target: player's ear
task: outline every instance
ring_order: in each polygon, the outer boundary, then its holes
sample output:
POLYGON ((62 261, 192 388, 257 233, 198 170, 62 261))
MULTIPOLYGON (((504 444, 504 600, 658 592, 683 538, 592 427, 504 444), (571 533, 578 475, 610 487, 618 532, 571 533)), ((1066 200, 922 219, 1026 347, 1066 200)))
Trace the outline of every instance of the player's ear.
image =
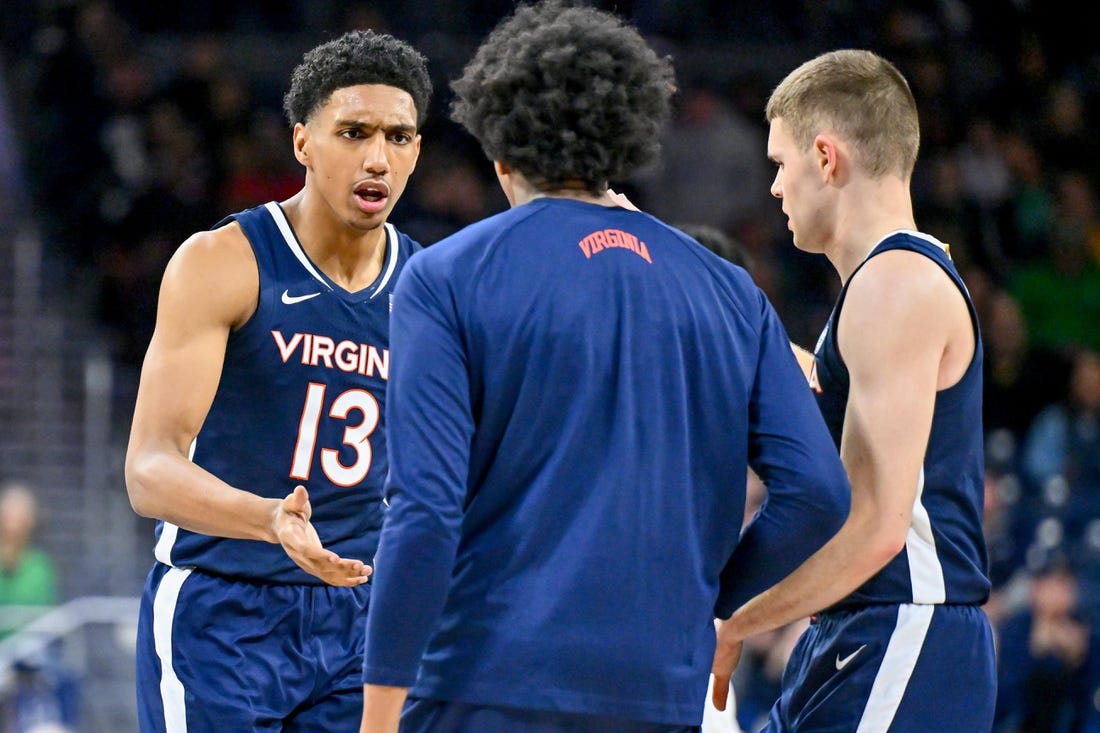
POLYGON ((414 150, 412 162, 409 172, 410 175, 415 170, 421 150, 422 135, 416 134, 413 140, 414 150))
POLYGON ((814 162, 824 178, 831 178, 836 176, 838 172, 838 150, 836 142, 830 135, 820 134, 814 138, 812 151, 814 162))
POLYGON ((494 169, 500 186, 506 198, 511 206, 515 206, 515 198, 512 174, 512 169, 505 163, 498 160, 493 161, 494 169))
POLYGON ((300 123, 296 123, 292 132, 292 142, 294 154, 298 161, 305 166, 309 167, 309 155, 307 151, 308 132, 304 124, 300 123))

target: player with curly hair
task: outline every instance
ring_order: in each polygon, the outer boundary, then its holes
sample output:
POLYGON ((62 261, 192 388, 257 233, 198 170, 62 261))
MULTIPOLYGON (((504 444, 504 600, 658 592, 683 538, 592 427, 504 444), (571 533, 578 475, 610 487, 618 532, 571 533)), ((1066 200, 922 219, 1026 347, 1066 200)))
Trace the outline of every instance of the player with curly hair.
POLYGON ((370 733, 463 731, 647 733, 699 730, 714 643, 714 607, 736 604, 780 579, 840 527, 847 510, 847 488, 841 464, 773 308, 747 275, 683 233, 628 206, 608 188, 653 160, 674 87, 672 66, 616 16, 590 8, 550 2, 520 8, 489 35, 454 85, 453 116, 481 142, 512 207, 440 241, 412 258, 395 290, 389 403, 391 474, 367 630, 363 730, 370 733), (769 503, 741 538, 748 464, 768 483, 769 503))
POLYGON ((291 198, 233 214, 213 229, 192 235, 175 253, 163 277, 155 331, 145 359, 126 461, 126 486, 135 512, 157 519, 155 562, 146 585, 139 618, 137 673, 140 728, 144 733, 351 730, 362 709, 361 661, 370 569, 382 520, 382 481, 388 469, 383 415, 388 371, 390 295, 398 274, 418 245, 386 222, 417 161, 431 85, 423 55, 393 36, 356 31, 311 49, 294 71, 285 102, 294 153, 305 169, 304 187, 291 198))

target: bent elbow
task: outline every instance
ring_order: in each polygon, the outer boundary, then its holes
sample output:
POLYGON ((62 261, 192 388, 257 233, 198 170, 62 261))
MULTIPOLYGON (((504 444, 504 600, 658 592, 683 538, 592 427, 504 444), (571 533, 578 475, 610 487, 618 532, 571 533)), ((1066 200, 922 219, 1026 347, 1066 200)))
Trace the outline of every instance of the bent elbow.
POLYGON ((148 486, 152 485, 152 470, 150 466, 151 460, 147 457, 128 455, 125 464, 124 476, 128 497, 133 511, 140 516, 147 518, 157 518, 154 498, 148 486))
POLYGON ((885 566, 905 548, 906 540, 906 532, 880 530, 876 532, 867 544, 867 558, 880 569, 885 566))

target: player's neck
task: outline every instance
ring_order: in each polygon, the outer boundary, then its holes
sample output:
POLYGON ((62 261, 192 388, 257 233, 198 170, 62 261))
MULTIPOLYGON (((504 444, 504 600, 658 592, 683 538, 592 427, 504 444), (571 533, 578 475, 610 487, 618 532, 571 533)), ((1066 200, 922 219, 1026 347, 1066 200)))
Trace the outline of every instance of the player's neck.
POLYGON ((539 188, 517 171, 497 163, 498 180, 512 208, 521 206, 537 199, 552 198, 573 200, 611 207, 621 205, 611 195, 605 186, 598 192, 589 191, 581 181, 570 182, 551 188, 539 188))
POLYGON ((529 197, 524 203, 541 198, 561 199, 565 199, 578 201, 611 207, 620 205, 613 200, 606 189, 598 194, 582 190, 564 189, 556 189, 547 191, 540 191, 529 197))
POLYGON ((336 284, 350 292, 355 292, 369 286, 378 277, 384 260, 388 241, 386 229, 382 225, 366 230, 350 227, 346 223, 312 213, 307 201, 299 194, 282 204, 296 236, 310 260, 336 284))
POLYGON ((844 283, 884 237, 895 231, 916 229, 908 183, 893 177, 868 182, 849 192, 838 207, 836 235, 832 246, 825 251, 844 283))

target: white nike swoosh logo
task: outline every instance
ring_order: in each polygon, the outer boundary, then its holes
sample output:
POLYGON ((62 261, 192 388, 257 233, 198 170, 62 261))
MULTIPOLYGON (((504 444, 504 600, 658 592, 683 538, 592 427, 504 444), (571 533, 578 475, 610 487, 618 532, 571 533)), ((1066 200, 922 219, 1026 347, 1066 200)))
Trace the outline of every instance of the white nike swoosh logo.
POLYGON ((838 653, 836 658, 835 665, 838 671, 842 669, 850 663, 866 646, 866 643, 849 655, 842 659, 838 653))
POLYGON ((288 290, 285 290, 281 297, 282 303, 289 305, 295 304, 312 298, 322 294, 317 292, 310 294, 298 296, 290 296, 288 290))

